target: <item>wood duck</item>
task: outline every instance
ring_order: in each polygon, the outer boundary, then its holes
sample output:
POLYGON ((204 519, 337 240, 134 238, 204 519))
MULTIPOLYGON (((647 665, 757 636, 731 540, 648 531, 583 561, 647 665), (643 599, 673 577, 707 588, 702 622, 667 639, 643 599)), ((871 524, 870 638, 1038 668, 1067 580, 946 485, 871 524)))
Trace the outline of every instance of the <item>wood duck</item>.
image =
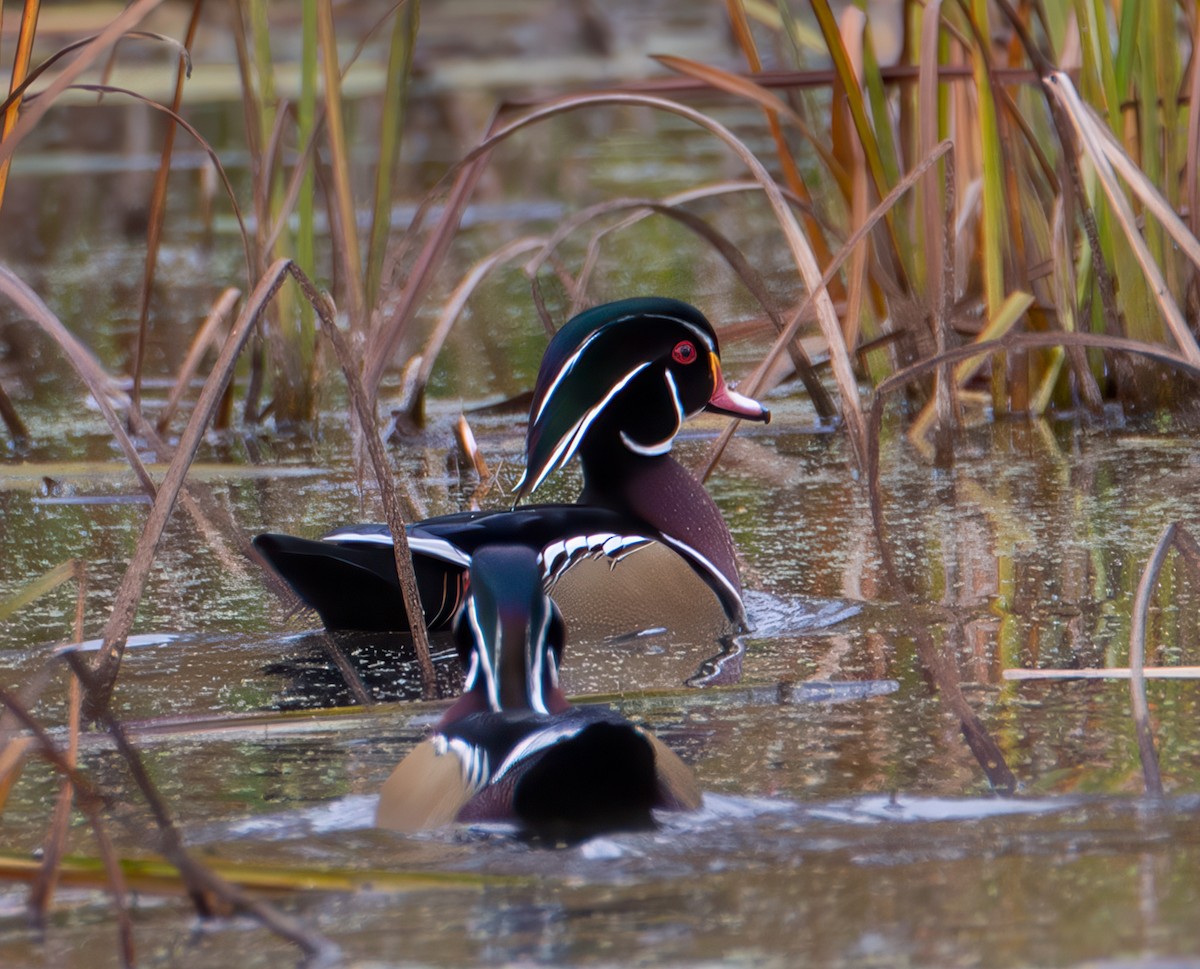
MULTIPOLYGON (((668 453, 683 422, 704 410, 748 420, 769 421, 769 412, 759 403, 728 388, 722 375, 716 333, 694 306, 668 298, 632 298, 598 306, 573 317, 550 341, 538 374, 526 440, 526 465, 514 503, 529 497, 551 473, 579 455, 585 484, 577 503, 532 505, 505 511, 470 512, 427 519, 408 527, 408 538, 428 626, 435 629, 449 624, 463 603, 472 555, 486 545, 520 543, 538 551, 545 586, 575 630, 603 636, 691 624, 723 634, 747 629, 733 543, 720 511, 697 479, 668 453)), ((403 630, 407 622, 395 572, 392 540, 386 525, 361 525, 335 530, 317 541, 274 534, 257 535, 254 545, 330 629, 403 630)))
POLYGON ((529 835, 572 840, 606 831, 652 827, 652 809, 693 810, 701 806, 701 795, 691 770, 660 741, 607 706, 570 706, 557 682, 566 628, 557 604, 545 593, 537 551, 520 544, 483 546, 474 552, 468 593, 453 626, 464 674, 464 694, 446 711, 431 736, 417 745, 397 766, 383 786, 376 816, 376 826, 411 833, 455 822, 514 821, 529 835))

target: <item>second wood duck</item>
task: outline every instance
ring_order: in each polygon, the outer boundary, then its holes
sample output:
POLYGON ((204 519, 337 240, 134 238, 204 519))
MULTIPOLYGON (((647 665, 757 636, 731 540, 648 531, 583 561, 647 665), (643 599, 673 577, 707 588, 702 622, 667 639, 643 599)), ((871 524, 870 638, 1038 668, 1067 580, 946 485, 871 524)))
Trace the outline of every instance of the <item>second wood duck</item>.
POLYGON ((521 545, 488 545, 474 553, 469 590, 453 629, 465 675, 463 695, 446 711, 430 737, 417 745, 396 767, 382 789, 376 816, 376 826, 409 833, 457 822, 512 821, 536 836, 571 840, 606 831, 651 827, 653 809, 693 810, 701 806, 701 794, 690 769, 660 741, 607 706, 570 706, 557 682, 565 635, 562 615, 544 590, 536 551, 521 545))
MULTIPOLYGON (((550 340, 538 374, 527 434, 525 472, 517 488, 517 503, 531 495, 554 471, 579 456, 585 485, 576 505, 552 504, 435 517, 409 526, 408 537, 428 626, 448 626, 464 600, 472 556, 485 545, 520 544, 536 552, 544 586, 577 632, 609 635, 714 618, 730 633, 747 628, 733 542, 720 511, 697 479, 668 453, 683 422, 703 410, 764 423, 770 414, 761 404, 728 388, 723 377, 716 334, 700 310, 677 300, 647 296, 593 307, 570 320, 550 340)), ((330 629, 403 630, 407 623, 396 577, 392 541, 386 525, 339 528, 317 541, 276 534, 257 535, 254 545, 330 629)))

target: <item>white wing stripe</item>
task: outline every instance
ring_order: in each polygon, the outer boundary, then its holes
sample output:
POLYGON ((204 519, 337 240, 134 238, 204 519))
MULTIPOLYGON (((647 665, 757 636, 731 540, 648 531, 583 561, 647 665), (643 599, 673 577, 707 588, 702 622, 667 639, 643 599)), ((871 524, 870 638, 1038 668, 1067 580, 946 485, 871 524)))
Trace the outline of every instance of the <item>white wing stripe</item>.
MULTIPOLYGON (((447 540, 433 537, 408 535, 409 549, 465 568, 470 566, 470 557, 455 545, 447 540)), ((324 535, 322 541, 337 544, 350 543, 393 547, 394 543, 391 534, 375 532, 358 532, 348 529, 324 535)))
POLYGON ((493 783, 498 782, 511 767, 523 759, 536 752, 551 746, 563 740, 571 738, 583 730, 589 724, 573 722, 564 725, 552 726, 534 733, 524 739, 513 748, 491 779, 493 783))
POLYGON ((628 555, 651 544, 654 540, 648 537, 634 534, 622 534, 602 532, 557 541, 546 546, 539 555, 539 562, 545 580, 552 585, 575 562, 582 558, 592 556, 604 556, 616 562, 628 555))
POLYGON ((689 545, 664 533, 662 538, 668 544, 684 551, 685 557, 701 564, 710 575, 718 579, 721 584, 727 589, 732 599, 740 604, 741 598, 739 591, 722 571, 715 566, 711 561, 689 545))

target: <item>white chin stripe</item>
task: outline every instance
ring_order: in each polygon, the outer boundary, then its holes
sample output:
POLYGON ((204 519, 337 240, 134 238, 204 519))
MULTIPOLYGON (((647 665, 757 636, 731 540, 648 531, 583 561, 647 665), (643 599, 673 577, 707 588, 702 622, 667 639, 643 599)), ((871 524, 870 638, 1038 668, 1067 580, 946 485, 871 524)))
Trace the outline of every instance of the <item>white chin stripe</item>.
POLYGON ((646 456, 656 456, 668 453, 672 450, 675 433, 663 441, 648 445, 642 445, 630 438, 625 431, 620 431, 620 437, 624 445, 632 452, 646 456))
POLYGON ((676 417, 674 429, 664 440, 647 445, 640 444, 627 435, 625 431, 620 432, 621 440, 630 451, 644 456, 658 456, 669 452, 686 416, 683 410, 682 402, 680 398, 677 384, 670 370, 665 370, 664 375, 676 417))

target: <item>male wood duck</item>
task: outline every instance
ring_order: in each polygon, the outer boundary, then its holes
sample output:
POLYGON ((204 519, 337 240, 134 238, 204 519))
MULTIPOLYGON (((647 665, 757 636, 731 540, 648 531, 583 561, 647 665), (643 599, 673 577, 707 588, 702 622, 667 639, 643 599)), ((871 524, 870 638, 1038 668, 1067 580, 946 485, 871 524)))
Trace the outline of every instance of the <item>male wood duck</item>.
MULTIPOLYGON (((578 633, 612 635, 665 626, 736 632, 747 628, 732 538, 718 508, 697 479, 668 453, 683 422, 703 410, 764 423, 770 414, 761 404, 728 388, 721 370, 717 337, 707 319, 691 305, 668 298, 631 298, 598 306, 573 317, 550 341, 538 374, 526 441, 526 468, 516 492, 516 503, 528 497, 555 471, 579 455, 585 484, 576 505, 548 504, 435 517, 408 526, 408 538, 428 626, 436 629, 450 623, 463 601, 471 558, 484 545, 520 543, 538 552, 546 588, 578 633)), ((335 530, 318 541, 266 533, 253 540, 259 551, 330 629, 405 630, 407 621, 396 577, 391 536, 385 525, 361 525, 335 530)))
POLYGON ((446 711, 432 734, 403 759, 383 786, 376 816, 378 826, 409 833, 457 822, 505 821, 518 823, 526 832, 542 837, 573 839, 606 831, 652 827, 652 809, 693 810, 701 806, 701 795, 691 770, 663 743, 607 706, 570 706, 557 682, 565 635, 562 614, 544 589, 537 551, 520 544, 483 546, 474 552, 468 593, 453 628, 465 675, 463 695, 446 711))

